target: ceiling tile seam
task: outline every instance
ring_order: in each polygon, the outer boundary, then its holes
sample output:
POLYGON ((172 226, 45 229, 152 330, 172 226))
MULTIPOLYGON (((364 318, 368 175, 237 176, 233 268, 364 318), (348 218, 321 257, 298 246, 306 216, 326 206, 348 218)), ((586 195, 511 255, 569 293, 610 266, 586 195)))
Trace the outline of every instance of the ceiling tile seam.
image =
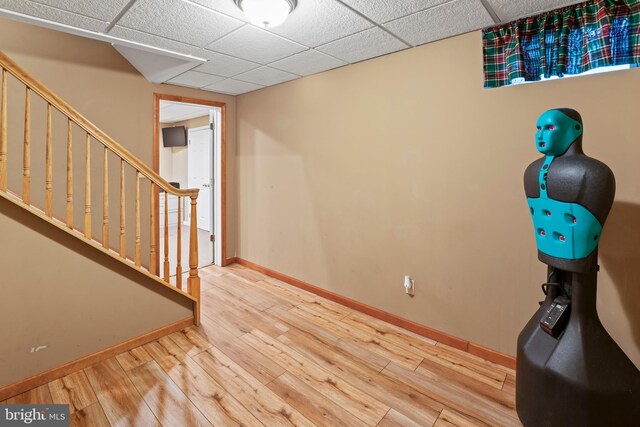
MULTIPOLYGON (((448 0, 446 1, 426 8, 394 19, 392 20, 387 21, 383 24, 381 25, 386 25, 395 22, 421 13, 448 5, 448 4, 456 2, 458 0, 448 0)), ((414 48, 416 46, 410 45, 414 48)))
POLYGON ((408 49, 411 49, 415 46, 410 46, 397 50, 381 54, 373 57, 361 59, 357 61, 350 63, 346 65, 353 65, 366 61, 381 58, 385 56, 392 55, 392 54, 401 52, 408 49))
POLYGON ((166 84, 176 86, 185 87, 193 89, 200 89, 204 87, 209 86, 207 85, 199 86, 189 85, 182 83, 178 83, 166 81, 161 84, 166 84))
MULTIPOLYGON (((253 61, 241 58, 225 53, 214 51, 205 47, 200 49, 222 56, 236 60, 238 60, 249 63, 256 66, 255 68, 265 65, 253 61)), ((211 61, 208 58, 207 62, 211 61)))
MULTIPOLYGON (((109 22, 104 20, 79 13, 63 9, 58 8, 54 6, 50 6, 50 5, 30 0, 25 0, 28 2, 38 6, 44 6, 45 8, 49 8, 64 13, 64 14, 75 15, 86 18, 106 24, 109 24, 109 22)), ((14 13, 22 13, 20 12, 16 12, 6 9, 2 8, 1 10, 14 13)), ((51 21, 45 18, 40 18, 53 23, 59 23, 56 21, 51 21)), ((81 28, 74 25, 72 26, 76 28, 81 28)), ((36 16, 34 15, 25 15, 28 16, 36 16)))
MULTIPOLYGON (((228 78, 223 77, 223 80, 221 80, 217 82, 208 84, 201 86, 189 86, 182 84, 177 83, 173 83, 169 81, 163 82, 162 84, 184 87, 200 89, 202 90, 202 89, 215 84, 221 83, 227 80, 233 80, 238 81, 244 83, 249 83, 260 87, 261 88, 268 87, 259 83, 249 82, 232 77, 226 77, 228 78)), ((226 92, 224 93, 228 93, 230 92, 226 92)), ((223 76, 218 76, 221 77, 223 76)))
POLYGON ((217 10, 209 8, 201 4, 193 2, 194 1, 188 0, 180 0, 188 4, 190 4, 200 9, 203 9, 207 11, 212 12, 225 18, 228 18, 234 21, 237 21, 237 23, 246 24, 246 22, 241 20, 237 18, 223 13, 217 10))
MULTIPOLYGON (((212 85, 208 85, 198 89, 201 89, 199 90, 214 91, 220 93, 233 95, 234 96, 241 94, 241 93, 237 92, 229 91, 225 91, 217 89, 204 89, 207 87, 212 85)), ((255 89, 245 92, 241 92, 246 93, 266 88, 267 86, 255 83, 250 83, 252 84, 259 87, 255 89)), ((229 78, 228 78, 224 80, 213 84, 215 84, 222 83, 227 80, 234 80, 243 83, 249 83, 247 82, 241 81, 237 79, 229 78)))
POLYGON ((206 9, 206 10, 215 12, 220 15, 222 15, 225 17, 231 18, 238 21, 246 24, 247 22, 241 20, 233 16, 220 11, 215 9, 213 9, 202 4, 197 3, 191 0, 181 0, 183 1, 198 7, 206 9))
MULTIPOLYGON (((218 74, 207 73, 200 71, 195 70, 192 68, 190 69, 185 71, 181 73, 166 80, 167 81, 169 81, 177 78, 189 72, 192 72, 202 74, 209 76, 220 77, 218 78, 224 79, 228 78, 228 77, 217 75, 218 74)), ((198 64, 195 66, 197 66, 202 64, 198 64)))
MULTIPOLYGON (((256 86, 260 86, 260 88, 264 88, 269 87, 269 86, 259 83, 255 83, 243 81, 233 77, 230 77, 224 80, 234 80, 238 82, 245 83, 249 83, 256 86)), ((223 81, 215 83, 213 84, 221 83, 224 81, 223 79, 223 81)), ((254 89, 257 90, 259 89, 254 89)))
MULTIPOLYGON (((197 73, 204 74, 211 76, 220 77, 224 79, 231 77, 232 76, 224 76, 217 74, 200 70, 196 70, 195 68, 197 68, 202 65, 206 64, 210 61, 213 61, 211 60, 206 60, 208 61, 202 64, 198 64, 192 68, 172 78, 175 78, 189 71, 192 71, 197 73)), ((259 65, 259 66, 247 71, 250 71, 260 67, 263 65, 259 65)), ((236 75, 238 74, 233 74, 236 75)))
MULTIPOLYGON (((263 86, 265 86, 261 84, 253 81, 243 80, 243 79, 238 76, 240 76, 245 73, 240 73, 230 78, 231 78, 235 80, 247 83, 255 84, 263 86)), ((289 80, 286 80, 275 84, 285 83, 284 82, 295 80, 299 78, 302 78, 303 76, 290 72, 282 70, 277 69, 273 68, 277 71, 281 71, 296 76, 296 77, 289 80)), ((247 71, 247 72, 256 71, 254 70, 249 70, 251 71, 247 71)))
POLYGON ((347 65, 350 63, 348 62, 343 60, 331 54, 323 52, 320 51, 315 48, 309 49, 312 50, 320 54, 327 56, 343 63, 341 66, 347 65))
MULTIPOLYGON (((310 49, 312 46, 307 46, 301 43, 287 38, 278 34, 269 31, 249 23, 245 23, 244 25, 219 38, 205 46, 204 48, 214 43, 219 41, 228 36, 234 32, 237 31, 246 26, 252 27, 264 33, 274 36, 283 40, 297 45, 306 49, 310 49)), ((211 50, 217 53, 220 53, 211 49, 206 50, 211 50)))
MULTIPOLYGON (((349 63, 332 55, 318 50, 314 48, 309 48, 303 51, 294 53, 285 57, 281 58, 263 65, 262 64, 259 66, 266 66, 293 74, 296 74, 287 70, 279 68, 273 64, 303 53, 310 51, 313 51, 321 55, 329 57, 338 61, 342 63, 341 65, 335 68, 342 67, 340 66, 348 65, 349 63)), ((305 76, 300 75, 301 78, 305 76)), ((250 71, 252 70, 247 70, 250 71)))
MULTIPOLYGON (((445 40, 456 37, 461 36, 472 33, 482 30, 483 27, 477 27, 479 28, 471 29, 471 30, 456 34, 451 35, 434 40, 415 46, 416 47, 440 41, 445 40)), ((482 72, 480 76, 482 77, 482 72)))
POLYGON ((233 30, 211 42, 199 48, 211 51, 218 54, 224 54, 207 47, 222 40, 227 37, 231 36, 234 33, 246 27, 246 26, 250 24, 245 24, 233 30))
MULTIPOLYGON (((254 71, 257 69, 264 67, 268 67, 268 65, 256 64, 258 66, 250 70, 244 71, 234 74, 230 76, 221 76, 217 74, 209 73, 202 71, 194 70, 199 66, 204 64, 196 64, 191 68, 183 72, 164 81, 163 83, 172 84, 170 81, 183 75, 189 72, 194 72, 222 78, 221 82, 228 79, 232 79, 246 83, 257 84, 257 83, 244 80, 235 77, 247 72, 254 71)), ((300 75, 290 72, 286 70, 282 70, 275 67, 269 67, 281 71, 301 77, 300 75)), ((200 89, 209 85, 198 87, 200 89)), ((235 57, 231 56, 229 57, 239 59, 235 57)), ((262 85, 260 86, 267 87, 262 85)))
MULTIPOLYGON (((359 60, 355 62, 350 62, 340 58, 331 55, 322 51, 318 50, 318 49, 329 45, 334 43, 345 39, 373 29, 374 27, 369 28, 355 32, 345 36, 329 42, 318 46, 313 49, 325 55, 331 56, 331 57, 346 63, 349 64, 360 62, 370 59, 374 59, 376 56, 359 60)), ((415 47, 403 41, 394 35, 384 28, 379 28, 390 34, 395 38, 407 45, 404 49, 399 50, 415 47)))
MULTIPOLYGON (((231 96, 235 96, 234 97, 239 95, 241 94, 237 92, 233 92, 218 90, 200 89, 205 91, 218 93, 231 96)), ((256 90, 258 90, 257 88, 256 90)))
POLYGON ((488 2, 488 0, 479 0, 481 3, 493 20, 495 24, 499 24, 502 22, 501 21, 497 14, 488 2))
POLYGON ((116 16, 103 32, 104 33, 106 34, 110 32, 117 24, 122 18, 131 8, 137 1, 138 0, 130 0, 129 2, 116 16))
MULTIPOLYGON (((345 3, 341 0, 334 0, 353 12, 369 22, 374 25, 373 26, 378 28, 395 38, 404 44, 408 47, 412 47, 412 45, 406 41, 383 26, 383 25, 376 22, 367 16, 345 3)), ((324 45, 337 41, 341 38, 325 44, 324 45)), ((373 27, 362 30, 364 31, 373 28, 373 27)), ((357 34, 358 33, 354 33, 350 35, 357 34)))

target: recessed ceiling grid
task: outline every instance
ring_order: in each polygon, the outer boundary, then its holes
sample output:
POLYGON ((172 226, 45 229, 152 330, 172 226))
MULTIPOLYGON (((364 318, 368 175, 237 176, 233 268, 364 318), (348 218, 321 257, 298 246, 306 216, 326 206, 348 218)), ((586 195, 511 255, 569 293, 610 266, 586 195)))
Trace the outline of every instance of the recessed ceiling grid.
POLYGON ((283 25, 266 30, 249 24, 232 0, 5 0, 0 0, 0 15, 108 41, 151 81, 190 87, 236 95, 471 31, 578 2, 572 0, 298 0, 298 4, 283 25), (154 61, 154 55, 174 55, 171 61, 154 61))

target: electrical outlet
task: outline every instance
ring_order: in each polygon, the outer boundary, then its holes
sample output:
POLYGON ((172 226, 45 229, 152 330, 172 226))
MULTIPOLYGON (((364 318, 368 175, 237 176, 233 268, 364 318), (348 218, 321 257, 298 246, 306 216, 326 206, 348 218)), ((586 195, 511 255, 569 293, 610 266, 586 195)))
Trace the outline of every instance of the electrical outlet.
POLYGON ((404 279, 404 285, 405 293, 413 297, 415 293, 415 284, 414 280, 410 276, 406 275, 404 279))

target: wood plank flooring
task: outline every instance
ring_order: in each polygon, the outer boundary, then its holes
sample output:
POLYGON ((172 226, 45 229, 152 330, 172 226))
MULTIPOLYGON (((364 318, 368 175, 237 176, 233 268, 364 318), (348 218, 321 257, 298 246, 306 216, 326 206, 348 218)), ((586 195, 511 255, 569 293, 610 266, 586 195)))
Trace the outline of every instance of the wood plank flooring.
POLYGON ((165 337, 7 400, 6 403, 69 403, 73 426, 319 426, 521 426, 514 409, 515 373, 511 370, 373 318, 238 265, 223 268, 212 266, 201 270, 202 286, 202 324, 165 337))

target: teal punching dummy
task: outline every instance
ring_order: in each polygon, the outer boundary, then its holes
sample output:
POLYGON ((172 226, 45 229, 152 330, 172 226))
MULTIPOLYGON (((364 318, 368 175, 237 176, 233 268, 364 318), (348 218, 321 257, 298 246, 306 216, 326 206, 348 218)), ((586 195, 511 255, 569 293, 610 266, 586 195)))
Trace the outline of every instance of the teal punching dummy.
POLYGON ((583 123, 578 111, 568 109, 555 109, 542 113, 537 122, 536 147, 543 156, 529 165, 525 172, 524 185, 534 229, 539 260, 548 265, 547 281, 542 286, 546 296, 540 307, 519 335, 517 349, 516 409, 524 427, 552 426, 640 426, 640 372, 611 338, 600 322, 596 309, 598 243, 615 194, 615 180, 612 172, 605 164, 585 155, 582 149, 583 123))

